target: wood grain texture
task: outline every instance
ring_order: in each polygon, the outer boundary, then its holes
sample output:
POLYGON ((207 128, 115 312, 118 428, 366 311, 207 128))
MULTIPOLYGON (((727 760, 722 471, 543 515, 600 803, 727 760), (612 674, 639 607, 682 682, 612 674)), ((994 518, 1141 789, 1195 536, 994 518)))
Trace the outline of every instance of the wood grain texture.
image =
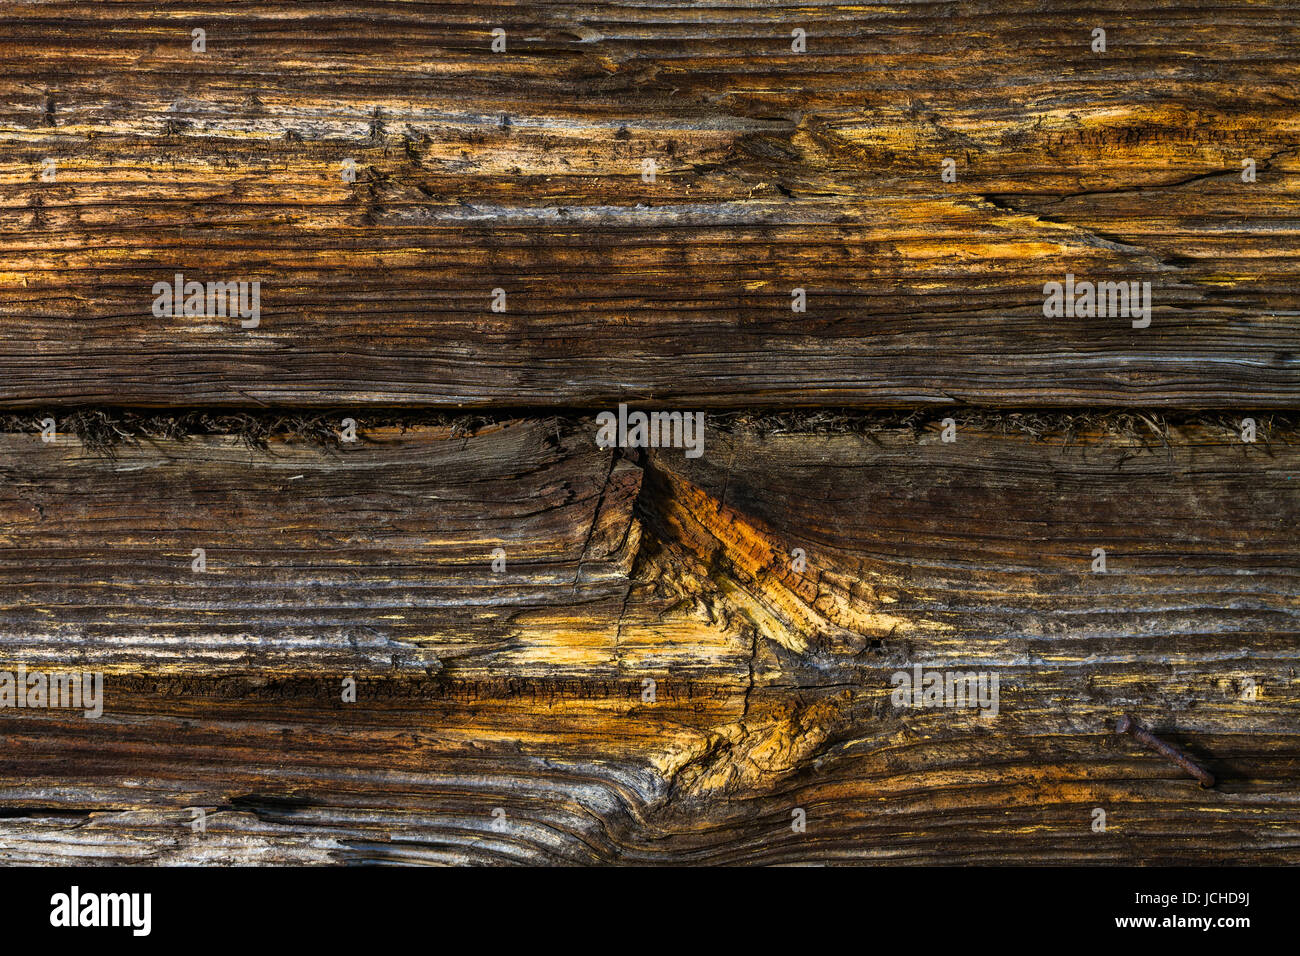
POLYGON ((158 441, 115 449, 111 459, 68 436, 48 445, 32 435, 0 436, 0 628, 6 655, 33 668, 72 661, 91 670, 185 674, 437 672, 444 660, 498 652, 514 673, 527 674, 538 654, 581 661, 605 635, 586 634, 585 620, 611 614, 623 604, 639 529, 631 514, 641 472, 595 446, 586 430, 550 420, 509 423, 457 438, 450 428, 381 429, 365 433, 366 441, 329 447, 283 439, 252 449, 234 436, 158 441), (195 548, 204 549, 205 572, 193 570, 195 548), (537 645, 544 640, 568 642, 566 651, 537 645), (497 548, 506 557, 503 570, 492 570, 497 548))
POLYGON ((0 863, 1047 864, 1300 863, 1300 244, 1300 26, 1287 3, 1105 0, 1095 3, 501 3, 46 0, 0 9, 0 728, 0 863), (593 412, 619 404, 709 410, 703 452, 598 447, 593 412), (1044 317, 1043 284, 1067 276, 1151 283, 1152 319, 1044 317), (5 706, 4 676, 17 668, 104 672, 104 713, 5 706), (153 315, 154 283, 259 281, 261 324, 243 329, 238 317, 153 315), (920 669, 997 677, 997 709, 900 705, 895 676, 920 669), (1113 728, 1125 712, 1209 767, 1212 790, 1113 728), (357 443, 336 438, 346 415, 360 422, 357 443))
POLYGON ((7 4, 0 19, 0 197, 0 405, 364 405, 588 407, 624 400, 703 407, 948 404, 1294 408, 1300 396, 1300 310, 1294 281, 1300 143, 1295 12, 1282 4, 1111 0, 1085 7, 1018 2, 990 4, 586 4, 373 2, 356 4, 61 2, 7 4), (1066 275, 1152 282, 1152 326, 1138 331, 1125 319, 1044 319, 1041 286, 1066 275), (234 320, 152 316, 152 285, 179 272, 196 281, 260 280, 262 325, 245 331, 234 320), (793 287, 808 290, 808 312, 791 313, 793 287), (490 30, 507 29, 507 52, 492 54, 490 30), (1105 54, 1089 49, 1095 26, 1109 30, 1105 54), (939 164, 955 158, 959 181, 941 183, 939 164), (791 52, 792 28, 807 30, 807 53, 791 52), (207 29, 207 52, 191 52, 192 28, 207 29), (1257 161, 1258 182, 1239 180, 1245 157, 1257 161), (507 312, 489 310, 496 287, 508 293, 507 312), (641 180, 642 160, 656 160, 655 182, 641 180), (339 164, 352 158, 360 173, 345 183, 339 164), (43 159, 55 160, 56 180, 41 179, 43 159))
MULTIPOLYGON (((1162 435, 1098 426, 990 429, 973 418, 944 444, 932 423, 835 429, 725 421, 707 434, 707 455, 690 461, 674 449, 616 458, 588 446, 591 421, 518 422, 452 443, 431 432, 387 433, 340 453, 287 440, 244 451, 237 484, 226 483, 232 449, 215 439, 128 449, 95 463, 72 445, 25 449, 26 481, 64 490, 64 516, 31 516, 6 545, 4 592, 12 596, 25 539, 31 566, 58 567, 76 544, 100 554, 150 518, 80 512, 77 496, 111 502, 110 482, 139 507, 188 481, 187 526, 261 541, 257 561, 229 561, 219 614, 275 627, 276 616, 236 611, 275 596, 280 614, 302 613, 321 657, 279 653, 269 645, 247 662, 248 674, 224 673, 212 659, 191 666, 134 639, 104 640, 105 714, 0 709, 0 860, 81 862, 793 863, 1294 863, 1300 854, 1300 441, 1291 423, 1246 446, 1230 429, 1178 424, 1162 435), (556 532, 538 556, 508 565, 521 579, 487 588, 477 545, 494 513, 474 503, 496 494, 487 450, 510 446, 514 467, 536 461, 536 497, 563 502, 537 517, 556 532), (891 674, 918 665, 1000 676, 998 714, 973 709, 913 709, 891 703, 891 674), (420 669, 416 650, 387 662, 308 626, 321 609, 433 653, 440 666, 420 669), (1119 713, 1129 712, 1209 766, 1220 780, 1213 791, 1112 731, 1119 713), (437 605, 436 596, 479 593, 480 625, 437 605), (308 473, 310 522, 283 487, 283 475, 308 473), (328 571, 341 535, 355 543, 349 578, 328 571), (382 502, 441 488, 429 512, 382 502), (395 566, 412 574, 385 591, 403 624, 373 592, 395 566), (355 666, 357 703, 342 703, 338 676, 355 666), (190 831, 191 807, 210 811, 204 835, 190 831), (1090 571, 1093 547, 1107 547, 1107 573, 1090 571), (1091 831, 1093 808, 1108 810, 1108 832, 1091 831), (791 830, 795 807, 807 812, 807 832, 791 830), (795 572, 789 551, 802 547, 807 567, 795 572)), ((152 634, 160 610, 136 600, 157 558, 113 563, 111 578, 66 585, 66 621, 94 602, 114 607, 118 633, 152 634)), ((31 629, 11 596, 4 612, 6 642, 39 655, 31 629)), ((182 570, 171 577, 171 612, 196 605, 205 586, 182 570)))

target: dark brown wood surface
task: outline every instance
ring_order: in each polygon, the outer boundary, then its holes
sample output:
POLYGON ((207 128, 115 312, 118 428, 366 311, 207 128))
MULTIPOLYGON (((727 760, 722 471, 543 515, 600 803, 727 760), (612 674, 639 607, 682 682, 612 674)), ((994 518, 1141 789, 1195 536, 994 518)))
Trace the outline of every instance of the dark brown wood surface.
POLYGON ((437 672, 443 657, 501 651, 526 673, 529 655, 526 622, 558 624, 621 606, 636 538, 631 512, 641 473, 594 446, 587 434, 551 419, 494 427, 468 440, 445 428, 372 431, 363 442, 328 447, 280 439, 259 450, 232 436, 163 441, 115 449, 113 457, 87 450, 73 437, 46 445, 34 436, 3 436, 0 503, 4 550, 0 630, 16 636, 6 650, 34 668, 73 660, 86 668, 207 675, 234 672, 437 672), (194 549, 202 549, 206 571, 196 573, 194 549), (493 571, 493 551, 505 553, 504 568, 493 571))
POLYGON ((707 435, 707 456, 692 463, 671 449, 634 463, 574 446, 585 422, 517 423, 453 442, 435 433, 387 435, 344 452, 287 442, 239 452, 239 527, 260 529, 256 551, 242 550, 229 522, 233 480, 205 470, 233 455, 223 442, 132 449, 97 463, 74 449, 46 449, 23 477, 38 487, 63 489, 60 524, 47 531, 34 519, 5 542, 3 626, 19 660, 56 667, 70 654, 53 636, 95 607, 80 653, 107 672, 104 717, 1 710, 5 859, 106 861, 785 862, 1293 862, 1299 843, 1300 710, 1297 504, 1300 446, 1284 427, 1253 447, 1224 427, 1181 425, 1160 436, 1117 426, 1006 433, 968 425, 948 444, 929 426, 766 432, 741 422, 707 435), (495 584, 482 544, 469 548, 456 520, 491 494, 507 443, 510 463, 534 463, 535 501, 573 501, 534 518, 555 536, 542 550, 524 531, 502 532, 508 567, 495 584), (999 674, 999 713, 896 707, 890 675, 913 666, 999 674), (1124 711, 1184 746, 1220 778, 1212 791, 1112 729, 1124 711), (33 610, 15 603, 23 579, 56 582, 73 559, 107 566, 78 576, 65 609, 46 598, 47 632, 24 624, 33 610), (149 522, 136 514, 84 511, 80 502, 151 501, 162 516, 185 479, 184 528, 124 547, 149 522), (186 549, 195 534, 213 542, 208 575, 190 573, 186 549), (97 541, 98 556, 42 544, 55 529, 63 540, 97 541), (149 638, 172 628, 186 657, 149 638), (357 702, 342 703, 342 676, 358 677, 357 702), (189 830, 196 807, 210 812, 205 835, 189 830), (1091 571, 1093 547, 1108 549, 1107 572, 1091 571), (1108 813, 1106 833, 1091 830, 1095 807, 1108 813), (808 814, 805 833, 789 827, 796 807, 808 814), (808 555, 802 573, 789 565, 794 547, 808 555))
POLYGON ((1295 863, 1300 860, 1300 202, 1300 24, 1284 2, 916 3, 158 3, 50 1, 0 10, 0 863, 1295 863), (703 451, 598 447, 595 414, 624 404, 709 413, 703 451), (1151 326, 1122 317, 1046 318, 1043 284, 1066 278, 1151 283, 1151 326), (18 669, 104 673, 104 715, 4 705, 3 676, 18 669), (260 282, 261 319, 153 314, 153 284, 186 280, 260 282), (906 707, 893 699, 894 676, 917 667, 998 677, 998 709, 906 707), (1124 713, 1184 750, 1218 778, 1210 789, 1114 727, 1124 713))
POLYGON ((720 406, 951 403, 1293 408, 1300 396, 1300 333, 1295 282, 1299 132, 1294 11, 1277 5, 1170 2, 1074 7, 1033 3, 853 5, 511 4, 13 3, 0 12, 0 227, 7 263, 0 276, 0 402, 151 405, 378 404, 583 407, 623 400, 720 406), (1042 285, 1071 275, 1152 282, 1152 326, 1138 331, 1122 318, 1045 319, 1042 285), (152 285, 179 272, 194 281, 261 281, 262 323, 152 315, 152 285), (1091 51, 1093 28, 1109 29, 1106 53, 1091 51), (791 312, 791 289, 806 289, 807 313, 791 312), (191 50, 190 29, 207 29, 206 53, 191 50), (491 52, 493 27, 507 30, 507 51, 491 52), (807 52, 791 52, 793 28, 807 31, 807 52), (943 159, 956 161, 957 183, 940 181, 943 159), (1257 162, 1257 182, 1241 182, 1243 158, 1257 162), (493 288, 507 291, 506 312, 491 311, 493 288), (344 182, 343 160, 355 160, 357 180, 344 182), (654 183, 641 178, 645 159, 657 163, 654 183))

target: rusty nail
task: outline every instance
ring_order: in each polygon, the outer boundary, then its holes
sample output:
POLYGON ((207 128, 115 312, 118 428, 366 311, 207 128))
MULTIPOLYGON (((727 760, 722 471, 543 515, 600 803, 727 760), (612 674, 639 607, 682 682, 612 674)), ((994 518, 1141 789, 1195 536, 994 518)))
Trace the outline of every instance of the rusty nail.
POLYGON ((1173 746, 1155 736, 1147 730, 1139 726, 1131 716, 1124 714, 1116 722, 1116 733, 1128 734, 1152 749, 1158 752, 1196 778, 1203 788, 1213 787, 1215 783, 1215 776, 1193 761, 1185 754, 1173 746))

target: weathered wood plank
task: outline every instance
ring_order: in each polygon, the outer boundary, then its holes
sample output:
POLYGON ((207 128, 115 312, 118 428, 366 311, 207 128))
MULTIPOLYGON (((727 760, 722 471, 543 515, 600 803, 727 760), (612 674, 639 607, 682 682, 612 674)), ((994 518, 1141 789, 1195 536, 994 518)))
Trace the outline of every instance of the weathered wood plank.
POLYGON ((1015 722, 992 726, 934 711, 891 713, 886 692, 863 688, 831 694, 785 692, 770 721, 752 713, 744 735, 721 719, 719 703, 698 691, 689 708, 663 694, 655 706, 641 704, 639 681, 606 700, 598 687, 575 682, 568 692, 413 701, 365 687, 357 705, 332 705, 334 687, 248 689, 236 700, 198 699, 194 684, 161 695, 111 688, 128 710, 74 725, 43 715, 4 720, 7 740, 0 859, 168 863, 228 852, 251 862, 502 862, 745 863, 878 861, 900 863, 1294 862, 1300 849, 1294 703, 1264 702, 1274 725, 1222 703, 1206 714, 1153 725, 1213 766, 1225 780, 1212 792, 1107 731, 1114 698, 1079 703, 1068 683, 1037 670, 1034 690, 1017 698, 1015 722), (845 721, 804 742, 789 733, 820 725, 830 715, 845 721), (207 835, 191 833, 192 807, 207 808, 207 835), (791 831, 791 811, 798 806, 808 813, 807 833, 791 831), (1090 830, 1095 807, 1108 811, 1107 833, 1090 830))
POLYGON ((639 529, 631 514, 641 472, 595 446, 587 432, 555 419, 490 426, 474 436, 456 436, 450 428, 372 429, 358 442, 328 447, 279 437, 256 449, 231 435, 119 445, 110 458, 67 435, 48 445, 34 435, 0 435, 0 644, 9 660, 34 667, 73 664, 90 669, 201 674, 267 672, 330 674, 400 670, 435 671, 452 659, 491 652, 522 674, 545 664, 546 655, 612 667, 612 619, 624 602, 639 529), (194 549, 203 549, 206 571, 196 572, 194 549), (493 571, 497 548, 505 563, 493 571))
POLYGON ((148 405, 375 404, 585 407, 624 399, 698 406, 983 404, 1294 407, 1300 399, 1300 303, 1295 290, 1300 121, 1294 86, 1299 34, 1287 10, 1260 4, 1110 3, 1079 9, 1013 4, 730 4, 724 7, 525 4, 159 4, 11 3, 0 19, 0 228, 8 255, 0 279, 0 404, 95 403, 148 405), (1126 318, 1045 319, 1042 286, 1069 275, 1152 283, 1152 326, 1135 330, 1126 318), (180 272, 193 281, 261 281, 261 325, 243 330, 236 319, 152 315, 153 285, 180 272), (191 51, 190 29, 208 29, 206 53, 191 51), (507 52, 491 52, 492 27, 507 29, 507 52), (1109 30, 1105 54, 1089 48, 1095 26, 1109 30), (957 160, 958 182, 940 181, 940 162, 957 160), (807 30, 807 53, 791 51, 792 28, 807 30), (794 287, 807 290, 807 313, 790 311, 794 287), (1258 182, 1240 181, 1242 159, 1257 161, 1258 182), (506 312, 491 311, 494 288, 507 291, 506 312), (343 160, 356 161, 356 183, 341 178, 343 160), (655 182, 641 179, 643 160, 656 161, 655 182))
MULTIPOLYGON (((279 673, 219 678, 141 654, 107 678, 104 716, 92 721, 57 710, 0 710, 0 859, 156 862, 205 860, 475 862, 1223 862, 1294 863, 1300 856, 1300 587, 1300 543, 1292 530, 1299 510, 1300 444, 1292 422, 1276 421, 1250 446, 1229 429, 1184 422, 1159 434, 1025 418, 1005 434, 972 415, 947 444, 933 425, 884 426, 867 419, 734 421, 709 431, 702 459, 663 449, 613 466, 641 479, 635 505, 617 509, 619 528, 635 521, 641 533, 609 560, 624 597, 584 603, 583 641, 542 615, 518 622, 513 642, 438 650, 443 667, 431 673, 375 669, 361 677, 355 704, 312 662, 288 661, 279 673), (999 708, 908 708, 892 700, 894 674, 916 666, 998 675, 999 708), (1124 711, 1178 743, 1219 777, 1212 791, 1112 730, 1124 711), (190 806, 211 810, 205 837, 190 832, 190 806), (1093 547, 1107 548, 1107 571, 1092 572, 1093 547), (807 832, 791 831, 793 809, 806 811, 807 832), (1108 812, 1107 832, 1092 831, 1096 807, 1108 812), (793 548, 807 551, 802 572, 790 566, 793 548)), ((391 485, 401 450, 429 453, 439 475, 463 461, 419 432, 346 449, 332 464, 341 486, 357 482, 367 455, 391 485)), ((481 441, 522 444, 558 426, 560 447, 579 460, 590 422, 486 431, 481 441)), ((245 470, 240 525, 258 526, 283 499, 270 483, 247 480, 267 463, 245 470)), ((81 455, 46 462, 93 478, 81 455)), ((282 460, 306 457, 289 443, 271 446, 282 460)), ((472 441, 467 459, 481 470, 484 447, 472 441)), ((152 486, 155 468, 125 473, 152 486)), ((489 483, 499 502, 523 500, 489 483)))

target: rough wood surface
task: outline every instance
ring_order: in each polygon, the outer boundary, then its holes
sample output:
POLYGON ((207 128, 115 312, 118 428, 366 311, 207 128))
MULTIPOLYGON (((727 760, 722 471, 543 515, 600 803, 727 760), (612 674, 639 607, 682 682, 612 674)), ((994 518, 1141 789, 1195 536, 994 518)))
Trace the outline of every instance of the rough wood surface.
POLYGON ((437 672, 443 659, 496 652, 513 673, 529 673, 531 659, 551 651, 576 662, 584 657, 584 620, 613 614, 622 604, 638 531, 631 514, 641 472, 595 446, 588 432, 553 420, 509 423, 459 438, 448 427, 365 432, 366 441, 329 447, 280 439, 253 449, 234 436, 158 441, 115 448, 111 459, 68 437, 46 444, 33 435, 0 435, 0 629, 7 657, 35 668, 66 664, 127 673, 281 673, 437 672), (566 643, 565 651, 537 646, 542 637, 566 643), (507 559, 503 570, 493 571, 493 552, 499 548, 507 559), (194 549, 202 549, 205 572, 194 571, 194 549))
POLYGON ((1060 3, 501 3, 46 0, 0 10, 0 863, 1300 863, 1300 91, 1300 26, 1287 3, 1157 0, 1060 3), (703 451, 598 447, 592 413, 621 404, 710 412, 703 451), (1066 278, 1151 283, 1150 327, 1125 316, 1046 318, 1043 285, 1066 278), (17 669, 104 673, 103 715, 6 704, 6 678, 17 669), (154 314, 154 284, 258 281, 261 317, 154 314), (997 708, 906 706, 893 691, 914 668, 997 678, 997 708), (1113 728, 1125 713, 1211 769, 1212 790, 1113 728))
MULTIPOLYGON (((453 441, 438 431, 380 434, 345 452, 278 441, 261 452, 211 440, 129 448, 97 462, 73 446, 31 447, 19 485, 59 490, 65 516, 31 513, 5 543, 5 638, 33 634, 14 595, 22 577, 81 589, 69 603, 110 607, 117 632, 94 647, 108 671, 104 717, 92 721, 60 711, 0 711, 0 860, 107 862, 1217 862, 1294 863, 1300 850, 1300 595, 1299 438, 1286 421, 1249 446, 1230 429, 1186 423, 1164 432, 1037 420, 1005 432, 971 421, 947 444, 933 425, 881 426, 846 419, 829 428, 734 421, 707 434, 708 455, 692 462, 673 449, 614 459, 585 445, 591 421, 516 422, 453 441), (158 523, 131 512, 92 514, 77 502, 127 500, 175 515, 167 496, 188 482, 185 526, 232 539, 261 529, 255 562, 231 544, 217 620, 261 622, 269 638, 297 614, 319 657, 259 653, 244 676, 222 673, 221 660, 182 661, 126 634, 154 634, 164 613, 146 585, 167 580, 177 628, 206 600, 179 529, 115 561, 128 532, 158 523), (891 674, 914 666, 998 673, 1000 712, 901 708, 891 702, 891 674), (553 507, 536 514, 555 539, 503 533, 477 502, 491 496, 502 445, 553 507), (1213 791, 1112 730, 1124 711, 1186 748, 1220 778, 1213 791), (358 629, 405 645, 390 662, 313 624, 326 605, 358 629), (499 540, 532 555, 508 561, 507 584, 488 588, 482 549, 499 540), (59 584, 56 569, 73 556, 111 562, 102 580, 59 584), (471 624, 441 598, 480 592, 471 624), (284 483, 300 472, 315 503, 309 513, 284 483), (357 703, 341 702, 339 675, 356 667, 357 703), (342 539, 353 541, 347 577, 333 564, 342 539), (190 831, 193 807, 208 809, 206 834, 190 831), (1107 572, 1090 570, 1094 546, 1108 548, 1107 572), (1108 812, 1106 833, 1090 828, 1096 807, 1108 812), (794 572, 788 553, 805 548, 807 568, 794 572), (807 832, 791 831, 793 809, 807 813, 807 832), (303 518, 336 511, 332 526, 303 518)), ((51 646, 19 638, 17 650, 37 657, 51 646)))
POLYGON ((376 404, 583 407, 626 400, 712 406, 973 403, 1293 408, 1300 399, 1300 311, 1295 284, 1300 143, 1295 12, 1284 5, 1162 2, 817 5, 755 2, 711 6, 525 3, 9 3, 0 14, 0 239, 0 404, 101 403, 133 405, 376 404), (1152 326, 1134 330, 1126 318, 1044 319, 1042 285, 1072 275, 1153 283, 1152 326), (194 281, 261 281, 262 323, 151 315, 152 285, 179 272, 194 281), (791 313, 794 287, 807 289, 807 313, 791 313), (1108 29, 1106 53, 1091 51, 1093 28, 1108 29), (191 29, 207 29, 206 53, 191 50, 191 29), (1258 182, 1241 182, 1242 159, 1256 160, 1258 182), (943 159, 957 161, 957 183, 940 181, 943 159), (491 312, 492 289, 507 291, 507 312, 491 312), (507 51, 491 52, 494 27, 507 30, 507 51), (807 31, 807 52, 792 52, 792 29, 807 31), (655 182, 642 181, 643 160, 656 161, 655 182), (356 182, 341 177, 344 159, 356 161, 356 182))

